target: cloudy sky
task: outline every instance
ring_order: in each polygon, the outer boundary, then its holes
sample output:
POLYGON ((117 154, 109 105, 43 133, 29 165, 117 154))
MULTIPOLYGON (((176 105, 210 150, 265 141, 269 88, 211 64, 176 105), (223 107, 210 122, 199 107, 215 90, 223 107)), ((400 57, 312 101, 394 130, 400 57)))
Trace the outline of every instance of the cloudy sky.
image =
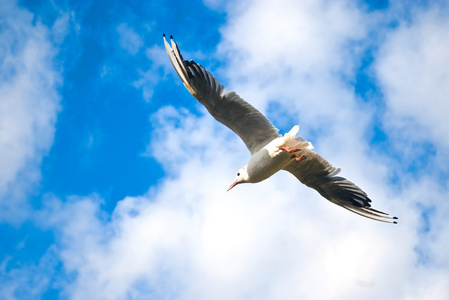
POLYGON ((7 0, 0 3, 0 299, 449 299, 449 4, 445 1, 219 1, 145 1, 7 0), (241 185, 226 193, 238 169, 246 163, 250 154, 236 135, 212 118, 185 89, 173 69, 163 47, 162 33, 173 34, 185 57, 206 66, 229 90, 234 90, 267 115, 283 134, 299 123, 301 136, 312 142, 316 150, 370 195, 375 208, 399 217, 399 225, 381 223, 355 215, 331 203, 284 171, 261 183, 241 185))

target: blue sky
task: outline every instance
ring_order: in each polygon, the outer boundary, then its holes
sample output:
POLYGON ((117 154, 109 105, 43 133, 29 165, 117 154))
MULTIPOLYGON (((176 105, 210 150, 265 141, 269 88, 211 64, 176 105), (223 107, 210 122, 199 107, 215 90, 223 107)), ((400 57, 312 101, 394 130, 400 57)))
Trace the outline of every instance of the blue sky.
POLYGON ((195 1, 1 1, 0 8, 0 222, 0 298, 6 299, 281 299, 339 299, 449 299, 449 218, 449 128, 447 118, 449 111, 449 7, 445 1, 195 1), (283 171, 262 183, 240 186, 226 194, 236 172, 250 157, 243 143, 233 133, 210 117, 202 106, 184 89, 163 48, 162 33, 173 35, 186 59, 193 59, 207 68, 230 90, 234 90, 267 115, 283 134, 299 123, 301 136, 312 142, 316 150, 370 195, 375 208, 399 216, 399 225, 382 224, 354 215, 326 201, 283 171))

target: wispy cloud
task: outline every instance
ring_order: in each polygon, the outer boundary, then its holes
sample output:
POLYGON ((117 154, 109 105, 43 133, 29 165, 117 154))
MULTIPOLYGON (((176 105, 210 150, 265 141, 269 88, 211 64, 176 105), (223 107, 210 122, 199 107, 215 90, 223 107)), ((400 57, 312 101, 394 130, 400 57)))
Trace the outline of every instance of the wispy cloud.
MULTIPOLYGON (((449 146, 449 128, 447 124, 447 112, 449 112, 449 87, 446 83, 449 78, 449 58, 447 54, 449 47, 449 38, 445 32, 449 25, 446 10, 441 11, 438 6, 430 9, 418 12, 414 15, 412 22, 400 22, 397 29, 387 34, 386 39, 379 52, 375 66, 388 110, 384 120, 385 124, 394 137, 405 144, 413 142, 420 143, 430 142, 435 145, 438 154, 447 157, 449 146)), ((406 157, 413 159, 413 151, 406 157)), ((445 172, 449 171, 446 167, 445 172)))
MULTIPOLYGON (((58 52, 50 40, 54 37, 52 32, 38 21, 34 21, 31 13, 16 7, 12 2, 3 2, 0 11, 2 22, 0 37, 2 41, 0 68, 1 75, 0 82, 0 92, 1 96, 0 109, 0 201, 1 207, 0 220, 20 223, 27 211, 24 203, 30 190, 40 177, 40 165, 42 157, 46 154, 52 144, 60 98, 58 90, 61 84, 61 79, 59 71, 55 66, 54 59, 58 52)), ((54 28, 57 32, 58 38, 63 32, 64 22, 57 22, 54 28)))
POLYGON ((171 67, 170 62, 165 61, 166 51, 160 46, 153 46, 153 47, 146 49, 145 53, 147 58, 150 60, 151 64, 150 68, 147 70, 139 70, 140 78, 132 83, 136 88, 141 89, 143 94, 143 98, 148 102, 150 102, 153 95, 154 90, 156 86, 160 81, 169 71, 171 67))
POLYGON ((143 40, 128 24, 123 23, 119 25, 118 25, 116 30, 119 36, 119 43, 121 47, 127 51, 132 55, 136 55, 139 50, 139 49, 143 47, 143 40))

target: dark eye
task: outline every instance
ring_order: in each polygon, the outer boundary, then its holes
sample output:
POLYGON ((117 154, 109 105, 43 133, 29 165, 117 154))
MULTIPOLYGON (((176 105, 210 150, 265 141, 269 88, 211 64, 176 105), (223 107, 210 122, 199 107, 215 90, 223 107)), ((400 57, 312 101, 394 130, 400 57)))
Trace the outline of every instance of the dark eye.
POLYGON ((240 173, 237 173, 237 176, 240 176, 240 173))

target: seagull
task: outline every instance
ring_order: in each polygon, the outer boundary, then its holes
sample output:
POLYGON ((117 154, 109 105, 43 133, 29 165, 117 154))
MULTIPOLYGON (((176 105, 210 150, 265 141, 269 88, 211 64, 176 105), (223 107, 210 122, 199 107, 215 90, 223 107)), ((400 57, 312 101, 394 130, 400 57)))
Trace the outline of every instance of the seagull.
POLYGON ((251 155, 249 162, 238 171, 235 180, 229 187, 228 192, 238 184, 261 182, 281 170, 286 170, 296 177, 300 182, 315 190, 329 201, 357 214, 374 220, 396 224, 397 217, 393 217, 386 213, 371 208, 371 200, 364 191, 344 177, 336 176, 340 171, 315 152, 311 143, 296 135, 300 128, 296 124, 290 131, 283 136, 278 133, 278 129, 259 111, 233 91, 227 91, 224 87, 215 77, 199 64, 193 61, 184 60, 177 45, 170 35, 171 47, 163 34, 165 48, 172 63, 187 90, 203 105, 214 118, 229 128, 243 140, 251 155))

